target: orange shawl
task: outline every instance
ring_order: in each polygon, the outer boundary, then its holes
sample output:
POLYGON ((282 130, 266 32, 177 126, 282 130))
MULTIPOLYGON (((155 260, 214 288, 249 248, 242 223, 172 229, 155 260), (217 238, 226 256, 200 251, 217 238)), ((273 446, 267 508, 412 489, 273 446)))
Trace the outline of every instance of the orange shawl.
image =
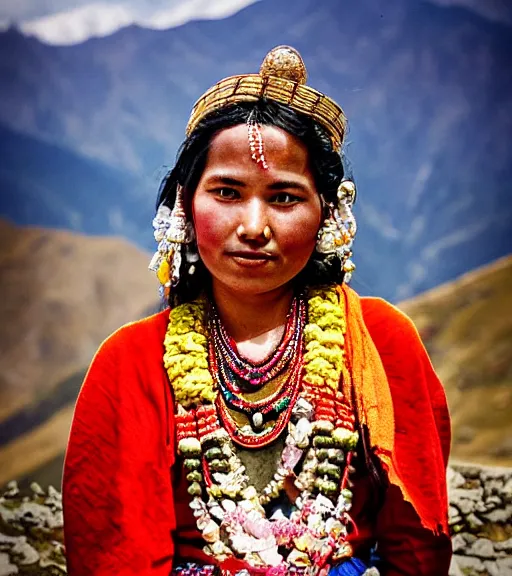
POLYGON ((411 392, 402 390, 392 394, 380 356, 364 322, 360 297, 351 289, 344 285, 339 288, 340 302, 344 308, 347 321, 346 350, 348 367, 344 374, 344 393, 350 395, 354 394, 359 421, 368 428, 371 447, 375 449, 388 474, 389 481, 401 489, 404 499, 412 504, 421 520, 423 526, 437 534, 442 533, 449 535, 447 517, 446 465, 448 454, 443 452, 443 446, 449 446, 450 427, 447 416, 444 392, 437 379, 428 378, 424 372, 425 362, 431 368, 429 359, 413 324, 406 316, 389 305, 397 324, 396 336, 404 335, 404 346, 397 345, 395 349, 402 358, 397 358, 397 367, 417 362, 417 370, 413 365, 411 372, 417 372, 417 379, 411 392), (416 332, 415 338, 411 338, 411 331, 416 332), (421 418, 415 418, 416 412, 421 418))

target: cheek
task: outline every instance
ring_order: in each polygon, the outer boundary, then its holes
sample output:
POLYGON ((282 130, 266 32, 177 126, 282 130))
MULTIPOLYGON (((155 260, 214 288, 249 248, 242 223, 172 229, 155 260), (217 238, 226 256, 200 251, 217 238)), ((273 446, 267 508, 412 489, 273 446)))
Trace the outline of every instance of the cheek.
POLYGON ((223 221, 226 219, 206 201, 202 202, 194 202, 192 208, 194 225, 198 247, 203 250, 214 251, 216 247, 221 245, 226 236, 227 228, 227 223, 223 221))
POLYGON ((279 243, 282 251, 285 253, 290 253, 301 254, 307 251, 307 258, 314 248, 321 220, 320 209, 317 214, 317 211, 301 214, 299 218, 289 219, 284 219, 277 224, 278 228, 279 243))

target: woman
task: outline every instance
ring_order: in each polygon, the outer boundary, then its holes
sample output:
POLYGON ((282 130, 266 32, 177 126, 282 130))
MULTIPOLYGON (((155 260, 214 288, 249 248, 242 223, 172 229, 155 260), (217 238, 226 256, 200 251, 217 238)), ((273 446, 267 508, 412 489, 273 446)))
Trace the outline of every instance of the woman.
POLYGON ((70 576, 205 574, 411 575, 447 575, 451 552, 448 534, 445 471, 451 438, 444 392, 410 320, 382 299, 360 298, 345 284, 354 267, 350 260, 355 224, 351 210, 356 188, 344 176, 340 153, 345 129, 344 114, 335 102, 305 85, 306 70, 296 50, 280 46, 268 54, 259 73, 228 78, 211 88, 195 105, 177 163, 164 182, 154 223, 159 247, 152 262, 170 309, 122 328, 103 343, 90 368, 78 400, 66 457, 63 489, 67 556, 70 576))

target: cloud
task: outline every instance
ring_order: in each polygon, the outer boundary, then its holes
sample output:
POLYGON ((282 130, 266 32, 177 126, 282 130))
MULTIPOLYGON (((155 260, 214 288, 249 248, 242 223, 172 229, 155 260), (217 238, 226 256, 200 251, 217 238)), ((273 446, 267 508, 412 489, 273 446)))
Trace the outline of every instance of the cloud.
POLYGON ((219 19, 228 17, 258 0, 187 0, 170 9, 163 10, 155 14, 152 18, 148 20, 148 26, 157 29, 163 29, 177 26, 194 19, 219 19))
POLYGON ((428 277, 428 270, 426 266, 419 262, 414 262, 407 267, 407 281, 399 285, 395 290, 394 301, 401 301, 413 296, 416 291, 418 286, 428 277))
POLYGON ((470 242, 477 238, 490 227, 492 218, 484 218, 463 228, 457 229, 443 237, 432 242, 422 251, 421 256, 424 261, 429 262, 434 261, 441 256, 443 252, 450 248, 457 246, 463 243, 470 242))
POLYGON ((111 3, 106 2, 89 4, 22 22, 18 25, 25 34, 32 35, 49 44, 64 45, 80 43, 92 37, 102 37, 113 33, 121 28, 134 24, 153 29, 166 29, 181 25, 193 19, 218 19, 227 17, 258 0, 175 0, 164 7, 145 2, 133 2, 111 3))
POLYGON ((433 3, 445 6, 458 6, 466 8, 479 14, 487 19, 508 24, 512 24, 512 5, 510 0, 429 0, 433 3))
POLYGON ((26 22, 20 23, 20 28, 25 34, 32 35, 49 44, 57 44, 61 45, 78 43, 84 41, 93 36, 106 36, 121 28, 136 22, 136 15, 131 7, 119 5, 93 4, 26 22))
POLYGON ((401 237, 400 232, 393 224, 390 214, 376 209, 373 205, 366 203, 361 203, 359 209, 361 213, 361 216, 365 223, 376 231, 384 238, 391 240, 397 240, 401 237))

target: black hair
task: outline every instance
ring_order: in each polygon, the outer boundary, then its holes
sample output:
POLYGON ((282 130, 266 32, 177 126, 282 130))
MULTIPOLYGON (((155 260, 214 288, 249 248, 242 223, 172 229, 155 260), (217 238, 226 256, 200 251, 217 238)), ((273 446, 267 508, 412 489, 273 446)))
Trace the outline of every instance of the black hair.
MULTIPOLYGON (((183 143, 178 153, 176 164, 165 177, 160 188, 156 207, 163 203, 173 209, 178 183, 183 187, 185 209, 190 220, 192 199, 204 169, 210 143, 215 134, 223 129, 246 123, 249 117, 261 125, 271 125, 282 129, 301 140, 306 146, 308 150, 310 165, 317 189, 326 203, 336 202, 338 188, 345 174, 342 158, 338 152, 334 151, 326 129, 311 118, 295 111, 288 106, 266 99, 261 99, 255 102, 243 103, 227 106, 206 116, 183 143)), ((307 264, 295 280, 298 286, 316 286, 330 284, 340 284, 343 280, 344 274, 338 257, 326 257, 314 252, 307 264)), ((191 264, 186 259, 187 251, 181 266, 179 284, 171 290, 169 305, 173 306, 195 299, 204 290, 208 290, 210 283, 210 275, 201 260, 194 264, 195 270, 193 275, 188 273, 191 264)))

